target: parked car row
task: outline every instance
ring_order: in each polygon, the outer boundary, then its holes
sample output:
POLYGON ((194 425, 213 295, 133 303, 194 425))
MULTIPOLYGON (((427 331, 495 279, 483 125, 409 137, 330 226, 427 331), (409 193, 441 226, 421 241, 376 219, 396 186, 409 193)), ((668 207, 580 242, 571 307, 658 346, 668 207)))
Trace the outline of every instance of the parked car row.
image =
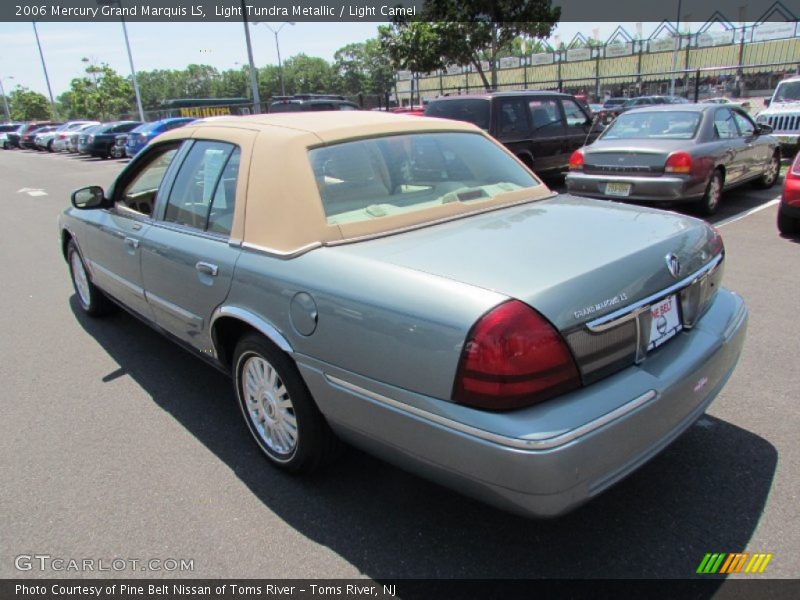
POLYGON ((95 121, 70 121, 65 123, 37 122, 0 125, 0 140, 4 149, 16 148, 75 153, 105 158, 114 157, 132 157, 142 150, 147 143, 159 134, 184 125, 196 119, 181 117, 163 119, 158 121, 145 123, 138 121, 118 121, 102 123, 95 121))

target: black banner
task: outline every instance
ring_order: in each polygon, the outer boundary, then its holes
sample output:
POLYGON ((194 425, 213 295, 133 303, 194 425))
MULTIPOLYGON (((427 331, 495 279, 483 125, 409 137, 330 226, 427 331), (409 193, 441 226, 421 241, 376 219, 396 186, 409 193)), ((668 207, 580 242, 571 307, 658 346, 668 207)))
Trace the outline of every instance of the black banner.
POLYGON ((493 599, 502 600, 552 598, 589 599, 636 598, 681 600, 706 599, 748 599, 793 600, 800 597, 800 580, 756 579, 727 580, 713 576, 708 578, 655 580, 638 579, 622 580, 383 580, 358 579, 312 580, 196 580, 184 579, 162 580, 104 580, 100 579, 24 580, 0 580, 0 597, 4 600, 139 600, 250 600, 268 598, 296 600, 318 600, 335 598, 341 600, 390 599, 493 599))
MULTIPOLYGON (((425 4, 436 0, 180 0, 43 0, 39 2, 30 0, 4 0, 0 5, 0 21, 22 22, 31 21, 93 22, 112 21, 123 18, 129 21, 162 22, 240 21, 244 18, 259 21, 306 21, 353 22, 364 21, 385 22, 399 16, 411 19, 425 19, 425 4)), ((552 0, 552 5, 561 8, 560 22, 606 22, 629 21, 655 22, 675 19, 677 15, 677 0, 662 3, 639 0, 615 0, 604 2, 593 0, 552 0)), ((721 15, 729 23, 796 20, 800 14, 800 0, 716 0, 710 3, 694 2, 691 7, 691 21, 702 22, 721 15)), ((457 12, 451 20, 460 19, 457 12)))

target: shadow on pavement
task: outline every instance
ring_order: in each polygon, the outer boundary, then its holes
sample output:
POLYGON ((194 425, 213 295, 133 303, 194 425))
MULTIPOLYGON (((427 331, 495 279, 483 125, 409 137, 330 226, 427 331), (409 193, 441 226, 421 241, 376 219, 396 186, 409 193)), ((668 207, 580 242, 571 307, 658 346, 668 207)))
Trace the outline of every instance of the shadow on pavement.
POLYGON ((291 477, 271 467, 260 454, 245 427, 234 398, 229 379, 124 312, 99 320, 85 317, 73 295, 69 302, 79 323, 120 366, 102 377, 105 383, 126 374, 235 473, 267 508, 308 539, 326 546, 367 576, 377 579, 402 578, 692 578, 705 553, 745 551, 763 510, 777 465, 777 450, 766 440, 727 422, 706 415, 665 451, 634 474, 573 513, 552 521, 527 520, 505 513, 407 473, 353 449, 326 471, 310 478, 291 477))

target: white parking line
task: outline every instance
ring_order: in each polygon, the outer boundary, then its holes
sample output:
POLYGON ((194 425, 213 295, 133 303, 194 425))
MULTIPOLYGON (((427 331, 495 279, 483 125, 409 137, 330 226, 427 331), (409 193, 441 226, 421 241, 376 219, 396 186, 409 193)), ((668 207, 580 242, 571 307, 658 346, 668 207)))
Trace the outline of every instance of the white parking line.
POLYGON ((776 198, 771 200, 744 213, 738 214, 723 220, 714 224, 718 228, 737 221, 775 205, 780 202, 780 198, 776 198))

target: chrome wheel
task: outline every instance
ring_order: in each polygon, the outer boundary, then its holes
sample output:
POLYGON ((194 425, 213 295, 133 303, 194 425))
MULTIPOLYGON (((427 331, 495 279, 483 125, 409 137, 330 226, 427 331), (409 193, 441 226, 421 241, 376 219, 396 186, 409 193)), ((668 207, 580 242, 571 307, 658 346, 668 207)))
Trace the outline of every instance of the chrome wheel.
POLYGON ((778 157, 774 154, 764 173, 762 177, 764 186, 769 187, 773 185, 777 179, 780 168, 780 163, 778 157))
POLYGON ((88 278, 81 259, 77 252, 71 252, 70 262, 75 289, 84 308, 88 308, 91 303, 91 295, 88 278))
POLYGON ((291 397, 280 376, 271 363, 259 356, 251 355, 246 359, 241 372, 244 401, 251 422, 262 442, 279 457, 287 457, 296 451, 298 439, 297 419, 291 397))

